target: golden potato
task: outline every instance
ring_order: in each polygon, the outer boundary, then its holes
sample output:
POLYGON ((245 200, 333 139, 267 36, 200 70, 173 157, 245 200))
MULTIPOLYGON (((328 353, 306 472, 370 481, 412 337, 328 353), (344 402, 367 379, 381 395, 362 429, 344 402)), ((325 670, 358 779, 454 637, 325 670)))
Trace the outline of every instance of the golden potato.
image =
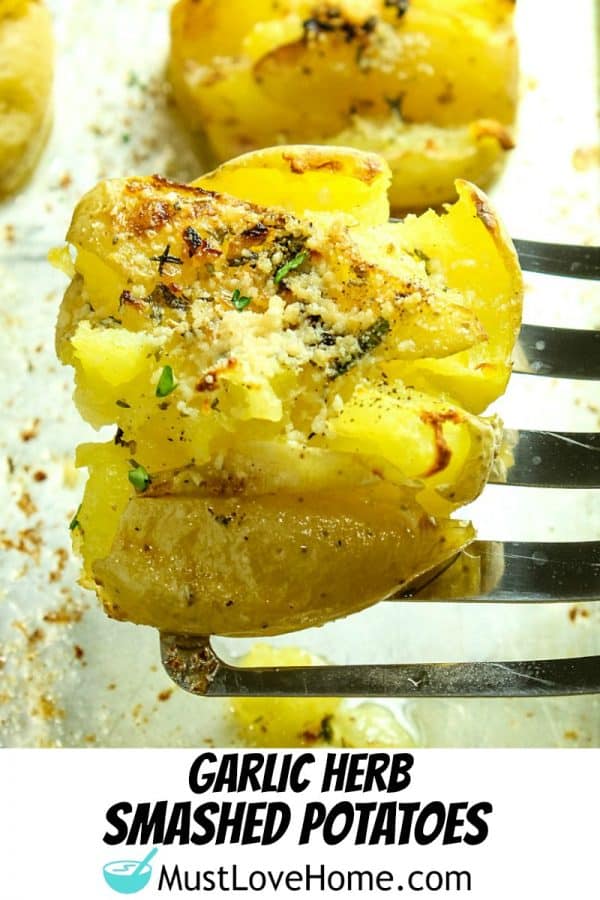
POLYGON ((498 454, 500 423, 476 415, 505 388, 520 317, 522 282, 514 250, 484 196, 468 182, 458 183, 459 199, 440 216, 432 212, 389 223, 389 169, 379 157, 344 148, 285 147, 255 152, 227 164, 189 186, 154 177, 104 182, 85 196, 77 208, 67 237, 75 249, 75 262, 59 251, 55 257, 72 278, 59 315, 57 345, 61 359, 76 368, 76 403, 93 426, 117 425, 114 443, 80 447, 78 462, 91 472, 73 533, 84 560, 84 582, 97 589, 110 615, 181 633, 270 634, 319 624, 377 601, 451 558, 474 537, 471 526, 448 516, 480 493, 498 454))
POLYGON ((51 120, 51 98, 53 67, 53 46, 49 13, 38 0, 4 0, 0 4, 0 197, 16 190, 30 174, 36 163, 48 136, 51 120))
POLYGON ((452 198, 454 179, 462 177, 483 185, 492 178, 513 142, 510 130, 516 110, 518 62, 512 19, 514 3, 509 0, 478 2, 462 0, 413 0, 342 0, 336 3, 300 0, 263 0, 253 3, 218 0, 179 0, 172 11, 170 74, 176 100, 191 127, 204 137, 217 163, 249 150, 279 143, 303 142, 353 147, 382 154, 394 173, 390 198, 394 209, 424 208, 452 198))

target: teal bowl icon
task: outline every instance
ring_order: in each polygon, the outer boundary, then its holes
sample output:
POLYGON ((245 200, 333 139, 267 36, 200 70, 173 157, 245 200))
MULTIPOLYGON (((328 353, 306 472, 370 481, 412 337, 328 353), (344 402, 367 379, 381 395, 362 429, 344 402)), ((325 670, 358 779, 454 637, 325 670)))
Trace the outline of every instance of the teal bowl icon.
POLYGON ((147 885, 151 877, 152 869, 150 865, 146 864, 138 871, 140 865, 139 861, 123 860, 108 863, 103 866, 103 873, 106 883, 116 892, 122 894, 134 894, 144 889, 147 885))

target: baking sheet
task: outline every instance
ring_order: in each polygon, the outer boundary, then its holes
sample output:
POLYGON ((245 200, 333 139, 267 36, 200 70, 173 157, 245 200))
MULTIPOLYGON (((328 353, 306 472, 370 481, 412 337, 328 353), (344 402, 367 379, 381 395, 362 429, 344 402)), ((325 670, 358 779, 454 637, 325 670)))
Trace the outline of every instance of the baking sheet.
MULTIPOLYGON (((229 745, 238 742, 225 700, 201 700, 175 690, 160 668, 157 635, 150 629, 109 621, 97 607, 94 597, 77 587, 78 562, 71 557, 68 524, 79 503, 85 476, 72 468, 75 444, 96 437, 80 420, 71 403, 72 375, 54 359, 53 330, 64 279, 44 262, 48 248, 62 242, 75 201, 101 178, 157 172, 182 181, 197 176, 202 166, 171 106, 163 75, 168 41, 168 0, 101 0, 73 3, 52 0, 58 50, 54 133, 33 181, 19 197, 0 206, 0 349, 3 377, 0 458, 0 744, 6 746, 170 746, 229 745)), ((600 242, 596 56, 597 10, 593 0, 575 0, 567 15, 553 15, 536 0, 520 0, 518 12, 523 78, 519 144, 492 195, 513 235, 521 237, 592 244, 600 242)), ((411 604, 382 604, 355 617, 279 641, 306 646, 334 661, 428 661, 586 654, 600 653, 600 608, 589 605, 522 608, 411 604)), ((600 697, 537 700, 395 701, 389 703, 425 746, 600 746, 600 697)), ((592 493, 526 494, 504 488, 488 490, 471 512, 484 538, 600 538, 600 511, 592 493)), ((516 377, 499 407, 508 426, 593 430, 600 427, 600 393, 598 386, 516 377)), ((527 277, 526 319, 546 324, 600 328, 599 285, 527 277)), ((245 642, 224 642, 227 652, 240 652, 245 642)))

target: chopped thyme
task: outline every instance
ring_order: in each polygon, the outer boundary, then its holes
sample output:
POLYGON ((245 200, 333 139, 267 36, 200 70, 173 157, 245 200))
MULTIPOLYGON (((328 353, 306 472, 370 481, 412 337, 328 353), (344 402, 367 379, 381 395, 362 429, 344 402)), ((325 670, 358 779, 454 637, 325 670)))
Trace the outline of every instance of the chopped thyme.
POLYGON ((398 18, 404 17, 409 8, 410 0, 384 0, 384 6, 388 8, 396 8, 398 18))
POLYGON ((425 263, 425 268, 426 274, 431 275, 431 258, 423 251, 419 248, 414 248, 412 252, 415 257, 425 263))
POLYGON ((332 715, 327 715, 321 722, 321 726, 320 733, 319 737, 322 738, 325 743, 330 744, 332 743, 334 736, 333 730, 331 725, 333 717, 332 715))
POLYGON ((292 271, 297 269, 310 257, 310 252, 306 250, 303 250, 286 263, 277 269, 274 277, 275 283, 278 284, 292 271))
POLYGON ((128 473, 128 479, 138 493, 142 493, 146 491, 150 485, 152 480, 150 476, 144 467, 136 463, 132 459, 131 464, 135 466, 128 473))
POLYGON ((233 306, 240 312, 244 310, 251 302, 251 298, 241 295, 240 289, 235 289, 232 296, 231 301, 233 306))
POLYGON ((127 442, 123 441, 124 434, 124 430, 118 427, 115 435, 113 441, 115 445, 120 446, 127 446, 127 442))
POLYGON ((390 325, 388 321, 381 316, 368 328, 359 334, 358 341, 359 347, 363 355, 371 351, 381 344, 385 336, 390 330, 390 325))
POLYGON ((116 403, 117 406, 124 409, 129 409, 132 407, 124 400, 117 400, 116 403))
POLYGON ((245 254, 235 257, 228 258, 227 263, 228 267, 238 267, 255 263, 258 258, 257 252, 245 250, 245 254))
POLYGON ((405 92, 400 92, 397 96, 393 97, 389 97, 387 96, 384 98, 390 109, 390 111, 395 112, 402 119, 402 107, 405 95, 405 92))
POLYGON ((81 524, 78 517, 81 511, 82 504, 80 504, 73 518, 70 523, 69 528, 70 532, 75 530, 78 529, 82 530, 81 524))
POLYGON ((374 349, 380 345, 390 330, 390 325, 388 321, 381 316, 369 327, 357 335, 358 350, 345 359, 341 360, 335 360, 333 364, 334 371, 332 377, 336 378, 345 373, 357 362, 374 349))
POLYGON ((171 245, 167 244, 164 250, 159 256, 151 257, 151 261, 155 261, 159 263, 158 270, 160 275, 163 275, 164 266, 168 264, 179 265, 183 265, 183 260, 170 254, 170 249, 171 245))
POLYGON ((157 384, 156 391, 156 396, 162 398, 166 397, 174 391, 177 385, 174 379, 172 367, 168 365, 163 368, 163 369, 157 384))

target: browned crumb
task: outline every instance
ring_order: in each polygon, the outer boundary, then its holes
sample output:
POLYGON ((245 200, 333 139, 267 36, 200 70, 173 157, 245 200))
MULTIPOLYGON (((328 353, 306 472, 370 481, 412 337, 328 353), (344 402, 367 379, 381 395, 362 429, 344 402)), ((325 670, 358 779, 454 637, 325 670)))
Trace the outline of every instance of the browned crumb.
POLYGON ((4 531, 0 530, 0 548, 7 550, 14 550, 29 555, 38 565, 40 561, 42 542, 42 537, 40 531, 41 523, 38 522, 34 527, 21 530, 15 538, 8 537, 4 531))
POLYGON ((95 735, 93 734, 87 734, 89 735, 85 735, 83 739, 85 743, 95 743, 97 739, 95 735))
POLYGON ((4 239, 9 243, 13 243, 15 240, 15 226, 12 224, 5 224, 4 229, 4 239))
POLYGON ((108 684, 106 689, 112 691, 116 690, 117 688, 117 684, 113 682, 112 682, 108 684))
POLYGON ((75 643, 73 650, 74 648, 74 654, 76 659, 81 660, 82 660, 85 654, 83 648, 75 643))
POLYGON ((34 481, 39 482, 37 483, 47 480, 48 476, 47 473, 42 470, 36 470, 38 471, 34 472, 33 477, 34 481))
POLYGON ((72 175, 68 172, 64 172, 59 181, 59 188, 66 189, 71 186, 73 180, 72 175))
POLYGON ((67 600, 64 604, 53 610, 48 611, 43 617, 44 621, 51 624, 70 624, 78 622, 81 620, 83 613, 82 609, 76 606, 73 601, 67 600))
POLYGON ((58 719, 64 718, 65 713, 64 710, 56 706, 55 702, 47 695, 41 695, 37 704, 32 710, 32 714, 43 718, 47 720, 58 719))
POLYGON ((25 516, 29 517, 37 513, 38 509, 28 492, 24 491, 17 502, 18 508, 23 512, 25 516))
POLYGON ((58 548, 55 552, 57 559, 57 567, 49 573, 49 581, 53 583, 59 580, 64 570, 69 558, 68 551, 64 548, 58 548))
POLYGON ((22 633, 26 639, 29 646, 32 647, 44 639, 44 631, 38 627, 31 632, 30 633, 23 622, 17 620, 12 623, 14 627, 22 633))
POLYGON ((573 730, 568 730, 564 732, 564 738, 567 740, 574 741, 578 740, 579 736, 577 731, 573 730))
POLYGON ((24 442, 28 442, 37 437, 39 433, 40 418, 34 418, 31 424, 22 430, 20 433, 21 440, 24 442))
POLYGON ((156 696, 159 702, 165 702, 169 700, 174 693, 173 689, 166 689, 162 691, 156 696))
POLYGON ((576 622, 578 618, 586 619, 589 618, 589 611, 586 609, 576 605, 569 608, 568 614, 569 618, 572 623, 576 622))

